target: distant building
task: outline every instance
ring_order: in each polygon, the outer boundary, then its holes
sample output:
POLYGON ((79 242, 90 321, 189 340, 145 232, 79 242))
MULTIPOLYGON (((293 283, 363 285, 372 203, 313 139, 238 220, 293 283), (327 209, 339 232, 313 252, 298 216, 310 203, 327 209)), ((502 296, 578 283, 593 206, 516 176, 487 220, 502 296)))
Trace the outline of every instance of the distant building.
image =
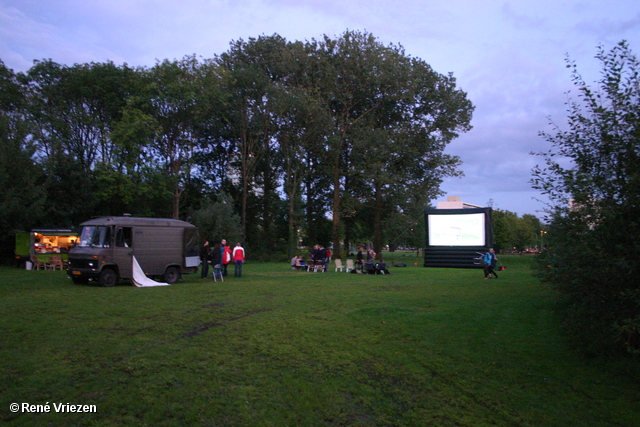
POLYGON ((475 205, 468 203, 462 201, 460 197, 456 196, 448 196, 447 201, 437 202, 437 209, 464 209, 481 208, 482 206, 475 205))

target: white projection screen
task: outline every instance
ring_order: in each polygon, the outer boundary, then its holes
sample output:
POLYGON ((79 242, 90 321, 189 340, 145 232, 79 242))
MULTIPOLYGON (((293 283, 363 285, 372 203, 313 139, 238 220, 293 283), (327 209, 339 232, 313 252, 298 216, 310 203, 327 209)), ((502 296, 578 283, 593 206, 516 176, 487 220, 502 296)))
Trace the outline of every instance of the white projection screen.
POLYGON ((449 214, 444 215, 438 214, 428 214, 428 246, 472 246, 477 247, 486 245, 485 220, 485 212, 473 213, 449 214))
POLYGON ((425 260, 424 267, 480 268, 483 266, 479 260, 482 254, 492 246, 493 238, 492 215, 492 208, 453 209, 425 209, 426 245, 424 251, 425 260))

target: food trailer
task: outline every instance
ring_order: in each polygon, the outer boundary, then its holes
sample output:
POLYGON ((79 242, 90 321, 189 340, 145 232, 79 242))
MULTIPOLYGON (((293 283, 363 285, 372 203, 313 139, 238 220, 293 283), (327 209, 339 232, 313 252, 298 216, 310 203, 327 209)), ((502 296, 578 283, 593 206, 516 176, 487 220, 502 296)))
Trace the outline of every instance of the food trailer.
POLYGON ((23 267, 37 258, 41 262, 47 263, 52 256, 60 256, 66 262, 69 250, 76 244, 78 237, 78 233, 71 229, 33 229, 29 232, 17 232, 15 235, 15 265, 18 267, 23 267))

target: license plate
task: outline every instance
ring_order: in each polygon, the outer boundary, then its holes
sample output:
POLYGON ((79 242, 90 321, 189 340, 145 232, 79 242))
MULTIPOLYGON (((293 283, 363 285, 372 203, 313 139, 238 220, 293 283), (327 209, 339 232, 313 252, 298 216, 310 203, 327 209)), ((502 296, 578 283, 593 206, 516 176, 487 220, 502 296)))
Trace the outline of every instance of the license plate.
POLYGON ((80 275, 83 274, 79 271, 72 271, 72 274, 76 275, 80 275))

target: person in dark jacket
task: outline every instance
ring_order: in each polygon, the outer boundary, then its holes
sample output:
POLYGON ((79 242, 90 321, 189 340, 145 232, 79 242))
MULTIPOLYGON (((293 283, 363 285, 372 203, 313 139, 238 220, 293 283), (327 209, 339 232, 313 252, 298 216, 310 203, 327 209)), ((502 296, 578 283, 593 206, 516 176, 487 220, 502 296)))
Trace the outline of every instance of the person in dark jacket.
POLYGON ((212 266, 221 265, 222 263, 222 258, 221 245, 217 242, 211 252, 211 262, 212 266))
POLYGON ((199 252, 199 256, 201 263, 201 278, 206 278, 208 273, 209 253, 209 242, 205 241, 203 245, 200 247, 199 252))
POLYGON ((356 268, 360 270, 363 270, 364 262, 364 253, 366 250, 364 246, 361 246, 358 251, 356 258, 356 268))

